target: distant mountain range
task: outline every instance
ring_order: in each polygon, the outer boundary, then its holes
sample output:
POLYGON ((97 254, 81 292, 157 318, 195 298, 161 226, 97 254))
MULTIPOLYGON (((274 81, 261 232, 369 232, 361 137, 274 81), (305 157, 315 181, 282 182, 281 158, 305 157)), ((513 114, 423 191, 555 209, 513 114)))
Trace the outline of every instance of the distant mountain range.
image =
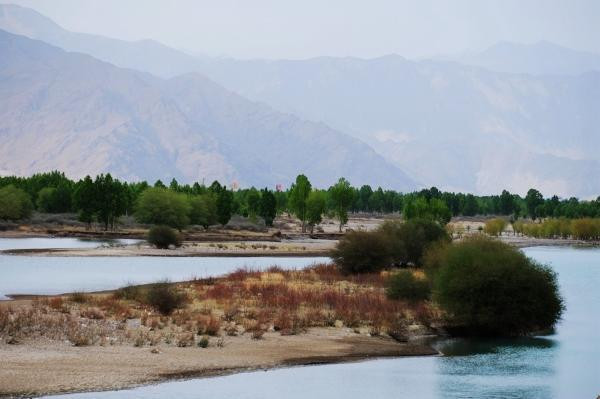
POLYGON ((545 41, 532 44, 520 44, 508 42, 500 42, 481 52, 473 52, 456 56, 438 58, 475 66, 479 66, 497 72, 517 73, 537 75, 576 75, 592 71, 600 71, 600 54, 574 50, 545 41))
MULTIPOLYGON (((347 133, 367 143, 396 167, 391 166, 358 142, 348 141, 356 151, 341 150, 346 160, 338 160, 337 173, 350 165, 365 171, 352 182, 364 179, 387 186, 435 185, 443 189, 491 193, 506 189, 523 194, 532 185, 546 194, 597 196, 600 192, 600 114, 600 77, 598 55, 574 51, 547 43, 526 46, 502 43, 481 53, 443 59, 412 61, 393 55, 372 59, 321 57, 305 60, 239 60, 224 58, 193 57, 153 41, 129 42, 67 31, 33 10, 15 6, 0 6, 0 29, 42 40, 67 50, 85 53, 113 64, 167 78, 191 72, 199 72, 224 87, 250 100, 264 103, 281 112, 297 115, 300 119, 278 113, 268 108, 236 96, 239 102, 268 110, 283 118, 290 118, 319 131, 315 136, 332 135, 344 142, 347 133), (356 153, 366 153, 379 166, 353 165, 365 158, 356 153), (310 123, 303 120, 319 121, 327 125, 310 123)), ((239 162, 250 162, 257 154, 239 146, 236 154, 224 150, 236 136, 219 135, 219 153, 230 167, 231 175, 256 185, 262 173, 256 168, 242 176, 239 162)), ((176 85, 180 78, 164 81, 129 70, 130 76, 144 76, 143 81, 161 82, 161 93, 183 108, 197 96, 185 94, 185 85, 176 85)), ((319 153, 335 157, 338 139, 331 138, 333 144, 319 153)), ((242 129, 247 113, 229 130, 242 129)), ((280 143, 269 143, 277 154, 280 143)), ((325 169, 315 168, 315 174, 327 173, 325 169)), ((297 136, 304 135, 304 127, 296 130, 297 136)), ((286 170, 273 166, 272 173, 286 170)), ((278 134, 288 131, 282 125, 278 134)), ((0 134, 5 131, 0 120, 0 134)))
POLYGON ((308 122, 292 115, 277 112, 265 105, 247 100, 226 90, 201 75, 189 74, 166 80, 141 72, 120 68, 79 53, 69 53, 42 42, 0 31, 0 164, 0 168, 6 173, 28 174, 53 169, 63 170, 73 177, 109 172, 126 179, 176 179, 186 182, 218 179, 227 185, 236 180, 241 184, 273 187, 278 183, 289 184, 299 172, 307 174, 316 186, 327 187, 343 175, 355 184, 368 183, 404 190, 414 189, 416 184, 400 170, 389 163, 362 142, 319 123, 308 122))

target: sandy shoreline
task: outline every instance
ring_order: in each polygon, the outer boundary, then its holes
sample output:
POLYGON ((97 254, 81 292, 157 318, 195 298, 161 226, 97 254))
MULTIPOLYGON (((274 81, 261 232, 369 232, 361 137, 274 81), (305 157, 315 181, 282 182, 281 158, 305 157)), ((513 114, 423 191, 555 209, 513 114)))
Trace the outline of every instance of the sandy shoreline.
POLYGON ((429 346, 417 343, 399 343, 389 338, 357 334, 347 328, 314 328, 302 335, 282 336, 277 333, 267 333, 262 340, 253 340, 248 335, 236 337, 223 337, 223 347, 215 345, 216 339, 212 339, 209 348, 161 346, 152 347, 108 346, 75 347, 69 344, 60 342, 35 342, 12 345, 0 342, 0 356, 2 360, 0 371, 0 397, 28 397, 60 393, 124 389, 146 384, 179 379, 218 376, 247 371, 282 367, 346 362, 381 357, 438 355, 437 351, 429 346))
POLYGON ((76 257, 83 256, 95 257, 102 256, 128 257, 141 256, 178 257, 304 257, 327 256, 329 252, 335 245, 337 241, 331 240, 285 240, 271 242, 255 241, 205 242, 184 242, 183 246, 175 249, 157 249, 145 243, 122 246, 112 246, 93 248, 75 248, 11 249, 0 251, 0 253, 14 255, 41 256, 72 256, 76 257))
MULTIPOLYGON (((335 246, 338 240, 309 240, 261 241, 199 242, 186 242, 182 247, 174 249, 157 249, 145 244, 91 248, 79 248, 15 249, 1 250, 0 254, 31 256, 88 257, 135 257, 139 256, 162 257, 326 257, 335 246)), ((588 247, 599 246, 600 243, 569 239, 550 239, 505 235, 498 238, 503 242, 519 248, 542 246, 575 246, 588 247)))

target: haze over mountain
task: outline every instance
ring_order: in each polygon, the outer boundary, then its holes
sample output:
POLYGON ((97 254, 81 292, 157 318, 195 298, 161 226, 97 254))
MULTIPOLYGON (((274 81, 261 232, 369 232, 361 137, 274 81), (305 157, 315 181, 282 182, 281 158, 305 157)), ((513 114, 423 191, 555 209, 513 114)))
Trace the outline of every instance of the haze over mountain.
POLYGON ((44 41, 68 51, 81 52, 111 63, 117 66, 146 71, 158 76, 168 78, 198 70, 197 59, 180 51, 170 48, 152 40, 143 40, 135 42, 131 42, 94 35, 67 31, 48 18, 32 9, 10 4, 0 4, 0 29, 15 34, 44 41))
POLYGON ((136 69, 167 77, 190 71, 199 71, 226 88, 252 100, 264 102, 276 109, 326 124, 363 140, 421 184, 451 190, 496 193, 505 188, 522 194, 532 185, 546 194, 597 196, 600 191, 600 157, 597 151, 600 146, 600 73, 594 70, 597 56, 566 49, 546 43, 530 46, 501 44, 461 62, 476 64, 481 67, 440 60, 411 61, 395 55, 371 59, 323 57, 295 61, 239 60, 224 58, 195 58, 154 42, 129 42, 68 32, 33 10, 4 5, 0 10, 0 27, 46 41, 68 50, 84 52, 117 65, 136 69), (574 76, 556 76, 560 73, 574 76), (518 72, 508 73, 493 70, 518 72))
POLYGON ((176 179, 186 182, 218 179, 227 184, 235 180, 244 185, 273 186, 277 183, 289 184, 299 172, 307 174, 316 186, 327 187, 343 175, 355 184, 369 183, 404 190, 415 188, 414 182, 363 143, 321 124, 304 121, 294 116, 277 112, 265 105, 249 101, 224 89, 201 75, 189 74, 166 80, 145 73, 120 68, 79 53, 69 53, 42 42, 0 31, 0 164, 4 173, 28 174, 55 169, 63 170, 73 177, 109 172, 126 179, 176 179))
POLYGON ((465 64, 482 67, 494 71, 512 73, 523 73, 537 75, 576 75, 591 71, 600 71, 600 54, 574 50, 545 41, 532 44, 522 44, 507 42, 500 42, 481 52, 473 52, 457 56, 439 58, 465 64))

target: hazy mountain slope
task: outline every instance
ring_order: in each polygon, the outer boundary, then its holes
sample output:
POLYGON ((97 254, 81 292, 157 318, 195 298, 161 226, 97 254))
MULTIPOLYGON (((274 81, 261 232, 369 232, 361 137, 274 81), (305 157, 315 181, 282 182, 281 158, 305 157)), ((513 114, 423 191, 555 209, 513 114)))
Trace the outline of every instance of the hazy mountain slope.
POLYGON ((483 67, 493 71, 513 73, 522 73, 538 75, 576 75, 595 70, 600 72, 600 54, 586 52, 574 50, 544 41, 533 44, 522 44, 507 42, 498 43, 481 52, 474 52, 452 57, 443 57, 447 60, 453 60, 464 64, 483 67))
POLYGON ((589 182, 588 177, 600 172, 600 114, 600 73, 592 72, 578 76, 548 77, 495 73, 483 69, 446 62, 412 62, 396 55, 370 60, 325 57, 302 61, 240 61, 224 60, 207 62, 202 69, 211 78, 249 98, 256 99, 312 120, 321 120, 341 130, 349 132, 366 141, 382 154, 420 181, 449 189, 494 192, 505 188, 522 192, 534 184, 548 193, 555 192, 565 195, 596 195, 600 190, 600 181, 589 182))
POLYGON ((0 31, 0 170, 22 174, 58 168, 75 177, 109 171, 127 179, 167 179, 174 177, 184 181, 219 179, 226 183, 236 180, 245 185, 272 186, 277 183, 288 183, 299 173, 306 173, 317 186, 327 186, 343 175, 356 185, 368 182, 398 189, 412 189, 415 184, 397 168, 388 163, 365 144, 327 127, 274 111, 267 106, 249 101, 222 88, 208 79, 192 74, 168 80, 163 80, 144 73, 118 68, 85 55, 67 52, 38 41, 0 31))
MULTIPOLYGON (((296 61, 245 61, 207 58, 181 62, 172 56, 178 71, 200 71, 221 85, 247 98, 264 102, 277 109, 306 119, 319 121, 363 140, 419 182, 447 189, 497 193, 502 188, 522 192, 534 184, 548 194, 556 192, 563 195, 597 196, 600 191, 600 180, 588 177, 598 175, 600 168, 600 114, 600 80, 598 71, 574 76, 538 76, 502 73, 446 61, 411 61, 392 55, 369 60, 325 57, 296 61)), ((479 57, 501 69, 500 62, 514 62, 509 70, 547 73, 552 68, 551 72, 575 72, 592 68, 595 64, 595 56, 543 43, 534 46, 498 45, 479 57)), ((110 62, 168 76, 164 69, 162 55, 141 63, 121 50, 125 45, 133 55, 140 44, 107 39, 123 59, 117 59, 110 51, 103 53, 91 44, 81 50, 110 62)), ((31 22, 13 12, 10 26, 25 30, 23 26, 45 40, 54 41, 41 21, 31 22)), ((62 30, 64 34, 76 35, 62 30)))
POLYGON ((67 31, 48 18, 32 9, 9 4, 0 4, 0 29, 16 34, 43 41, 69 51, 81 52, 122 67, 146 71, 161 77, 171 77, 197 70, 198 59, 152 40, 132 42, 109 38, 101 36, 67 31))

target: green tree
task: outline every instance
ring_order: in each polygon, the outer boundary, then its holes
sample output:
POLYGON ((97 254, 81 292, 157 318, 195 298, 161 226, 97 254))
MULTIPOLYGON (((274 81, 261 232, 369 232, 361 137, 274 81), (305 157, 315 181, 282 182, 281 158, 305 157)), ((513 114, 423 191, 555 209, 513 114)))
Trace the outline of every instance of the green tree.
POLYGON ((136 210, 136 218, 139 222, 149 224, 164 225, 179 229, 180 230, 186 226, 189 222, 190 205, 185 194, 177 193, 164 188, 149 188, 139 195, 136 210))
POLYGON ((325 194, 321 191, 315 190, 310 193, 307 202, 307 221, 310 228, 310 233, 313 234, 314 226, 322 222, 322 215, 325 211, 326 205, 326 201, 325 194))
POLYGON ((452 215, 450 210, 443 200, 433 197, 429 200, 425 197, 419 197, 406 202, 403 212, 403 216, 405 220, 417 219, 425 219, 434 221, 444 225, 450 221, 452 215))
POLYGON ((267 226, 272 226, 277 212, 277 202, 275 196, 272 191, 271 191, 266 188, 264 188, 261 192, 259 207, 259 215, 264 219, 267 226))
POLYGON ((537 190, 532 188, 529 189, 525 198, 526 207, 528 214, 531 218, 535 220, 538 215, 537 211, 539 206, 543 204, 544 200, 542 194, 537 190))
POLYGON ((465 216, 474 216, 478 214, 479 212, 479 205, 476 198, 473 194, 467 194, 465 198, 464 207, 463 205, 462 214, 465 216))
POLYGON ((258 190, 253 187, 247 190, 246 197, 246 202, 248 214, 251 217, 255 217, 259 213, 260 207, 261 196, 258 190))
POLYGON ((38 210, 49 213, 60 213, 69 212, 72 207, 72 191, 71 184, 64 181, 62 181, 55 187, 43 187, 38 193, 36 203, 38 210))
POLYGON ((221 185, 218 181, 219 180, 215 180, 209 187, 209 191, 210 191, 217 194, 218 193, 222 191, 225 187, 221 185))
POLYGON ((36 204, 37 208, 40 212, 53 213, 54 209, 54 200, 56 188, 52 187, 45 187, 38 192, 37 197, 36 204))
POLYGON ((352 204, 354 196, 354 190, 348 181, 342 176, 334 186, 330 187, 329 191, 334 208, 334 212, 340 223, 339 226, 339 231, 342 232, 342 226, 348 222, 348 209, 352 204))
POLYGON ((295 183, 291 186, 290 190, 289 199, 289 205, 291 209, 294 213, 300 220, 302 224, 302 232, 306 231, 305 227, 306 217, 306 203, 309 195, 311 191, 311 184, 306 176, 301 174, 297 176, 295 183))
POLYGON ((224 226, 228 223, 231 218, 232 214, 233 198, 233 192, 225 188, 227 187, 222 187, 218 193, 216 202, 217 212, 217 220, 220 224, 224 226))
POLYGON ((29 195, 23 190, 17 188, 12 185, 8 185, 0 189, 0 219, 11 220, 18 220, 28 218, 33 210, 33 206, 29 195))
POLYGON ((507 190, 503 190, 500 196, 499 203, 499 208, 500 214, 505 215, 510 215, 514 213, 515 209, 515 203, 514 198, 507 190))
POLYGON ((217 202, 215 194, 209 192, 204 194, 191 196, 189 200, 190 206, 190 223, 203 226, 206 230, 210 226, 217 223, 217 202))
POLYGON ((106 231, 109 227, 114 228, 116 219, 127 212, 128 198, 125 187, 122 183, 115 179, 109 174, 97 176, 94 182, 95 208, 95 213, 99 222, 104 225, 106 231))
POLYGON ((287 210, 288 206, 288 195, 286 191, 275 191, 274 195, 275 195, 277 207, 277 212, 278 214, 282 213, 287 210))
POLYGON ((73 198, 75 207, 79 210, 79 220, 86 223, 88 228, 90 228, 96 208, 96 200, 94 183, 88 174, 83 180, 81 180, 76 184, 73 198))
POLYGON ((370 198, 373 193, 373 192, 372 188, 368 185, 363 185, 359 190, 358 196, 359 198, 359 209, 364 212, 368 212, 370 210, 369 203, 370 198))
POLYGON ((180 191, 180 186, 176 179, 174 178, 173 177, 169 185, 169 189, 173 191, 180 191))

